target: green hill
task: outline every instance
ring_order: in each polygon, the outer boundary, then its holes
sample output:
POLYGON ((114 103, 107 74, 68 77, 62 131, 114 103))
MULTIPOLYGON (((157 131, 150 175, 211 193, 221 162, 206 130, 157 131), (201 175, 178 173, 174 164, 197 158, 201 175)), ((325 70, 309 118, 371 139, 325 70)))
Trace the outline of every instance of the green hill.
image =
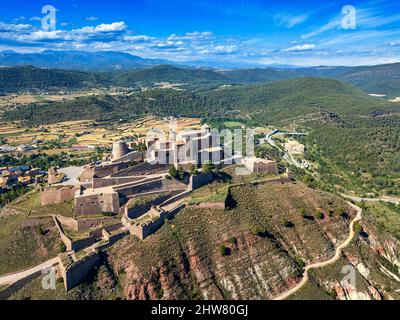
POLYGON ((385 94, 391 97, 395 97, 400 96, 400 63, 393 64, 390 64, 367 67, 360 67, 354 68, 350 71, 339 76, 338 79, 349 83, 360 88, 369 93, 385 94))
POLYGON ((23 66, 21 67, 12 67, 0 68, 0 92, 4 93, 9 92, 16 92, 22 90, 47 90, 55 88, 76 88, 95 87, 99 85, 104 85, 109 83, 102 75, 82 72, 53 69, 41 69, 31 66, 23 66))
POLYGON ((392 103, 370 97, 358 89, 335 80, 308 77, 260 85, 236 86, 228 89, 198 93, 187 91, 163 90, 151 90, 144 92, 140 92, 128 97, 114 97, 108 96, 79 98, 73 101, 37 104, 15 108, 6 112, 3 116, 5 120, 27 120, 31 123, 37 124, 82 119, 115 119, 128 118, 133 115, 153 114, 163 116, 181 116, 205 118, 237 118, 247 120, 251 119, 254 124, 269 124, 295 117, 304 117, 308 115, 317 113, 322 110, 335 113, 367 115, 371 112, 376 112, 392 103))
POLYGON ((146 69, 136 70, 118 73, 112 78, 114 84, 121 86, 132 86, 139 82, 146 84, 152 84, 155 82, 163 82, 180 83, 184 84, 188 83, 194 85, 203 85, 210 82, 215 82, 222 83, 227 82, 226 77, 214 71, 210 70, 201 69, 179 68, 168 65, 160 65, 155 67, 146 69))

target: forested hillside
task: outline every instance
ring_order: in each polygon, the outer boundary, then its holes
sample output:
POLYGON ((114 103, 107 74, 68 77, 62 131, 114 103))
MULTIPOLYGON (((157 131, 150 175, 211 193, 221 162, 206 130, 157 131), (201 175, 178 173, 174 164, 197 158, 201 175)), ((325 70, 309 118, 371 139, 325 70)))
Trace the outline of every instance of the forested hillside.
POLYGON ((109 83, 106 78, 98 74, 86 73, 82 72, 53 69, 41 69, 29 66, 20 67, 0 68, 0 92, 4 93, 11 92, 17 92, 21 90, 32 90, 30 89, 47 90, 57 88, 61 89, 64 88, 77 88, 96 87, 100 85, 108 85, 109 83))
POLYGON ((323 110, 345 114, 366 114, 380 109, 392 103, 370 97, 357 89, 334 80, 314 78, 301 78, 260 85, 239 86, 222 90, 214 90, 198 93, 187 91, 163 90, 151 90, 124 97, 114 97, 108 96, 79 98, 73 101, 69 101, 29 105, 15 108, 6 112, 3 116, 5 120, 23 120, 38 124, 83 119, 115 119, 128 118, 133 115, 150 114, 166 116, 182 116, 208 118, 223 117, 239 118, 261 124, 272 124, 278 121, 299 116, 306 116, 323 110))
POLYGON ((198 91, 205 91, 215 89, 223 85, 260 84, 304 77, 315 77, 335 79, 351 84, 367 93, 386 94, 388 98, 400 96, 400 63, 367 67, 324 67, 281 69, 272 68, 260 69, 217 70, 207 69, 177 67, 169 65, 161 65, 145 68, 101 73, 97 72, 83 72, 54 69, 40 69, 30 66, 7 68, 0 68, 0 92, 17 92, 21 90, 46 90, 50 88, 58 89, 65 88, 82 88, 106 86, 135 87, 139 85, 152 87, 155 83, 164 82, 170 82, 176 84, 182 84, 185 90, 198 91))

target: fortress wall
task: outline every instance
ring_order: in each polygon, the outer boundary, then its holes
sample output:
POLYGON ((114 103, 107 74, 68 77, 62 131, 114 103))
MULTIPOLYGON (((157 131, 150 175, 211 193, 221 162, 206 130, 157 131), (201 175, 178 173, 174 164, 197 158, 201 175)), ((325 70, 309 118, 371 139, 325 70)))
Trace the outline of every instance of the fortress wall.
POLYGON ((57 218, 63 226, 67 226, 70 229, 77 232, 79 231, 79 222, 75 219, 62 216, 57 216, 57 218))
MULTIPOLYGON (((84 231, 101 225, 105 222, 109 223, 111 218, 109 217, 99 218, 81 219, 77 219, 60 216, 57 216, 58 219, 63 226, 65 226, 70 229, 77 232, 84 231)), ((116 218, 115 221, 119 221, 116 218)))
POLYGON ((161 212, 161 215, 159 219, 153 222, 143 225, 130 225, 129 230, 130 234, 135 236, 142 240, 158 231, 162 226, 164 223, 164 219, 172 219, 175 214, 185 207, 184 203, 176 208, 170 211, 165 211, 161 212))
POLYGON ((103 231, 103 230, 110 233, 119 229, 122 227, 122 223, 120 222, 117 223, 103 227, 98 228, 98 229, 91 232, 90 231, 90 236, 94 237, 98 239, 102 237, 103 231))
POLYGON ((79 178, 81 182, 90 181, 94 176, 94 167, 86 166, 82 171, 79 178))
POLYGON ((78 251, 82 250, 91 246, 96 243, 96 238, 92 236, 86 238, 78 240, 72 242, 72 249, 70 250, 78 251))
POLYGON ((65 186, 66 187, 61 187, 57 188, 53 187, 48 187, 44 188, 41 192, 41 205, 44 206, 59 204, 70 200, 74 198, 77 188, 73 187, 69 187, 65 186))
POLYGON ((62 241, 65 244, 67 251, 72 251, 70 250, 78 251, 83 249, 92 245, 96 242, 96 240, 93 236, 83 239, 74 241, 66 234, 62 225, 59 219, 59 218, 54 216, 53 219, 58 230, 62 241))
MULTIPOLYGON (((150 201, 144 204, 136 206, 136 207, 131 208, 130 209, 128 204, 126 205, 124 210, 124 214, 131 219, 135 219, 141 216, 150 210, 152 206, 156 206, 161 204, 170 198, 171 198, 171 195, 164 195, 152 201, 150 201)), ((133 197, 132 201, 136 200, 133 197)))
POLYGON ((99 166, 88 166, 83 169, 79 179, 82 181, 91 181, 94 177, 101 178, 105 177, 118 172, 124 169, 128 168, 128 163, 116 163, 114 164, 110 164, 99 166))
POLYGON ((146 151, 135 151, 121 157, 117 158, 111 162, 130 162, 134 161, 139 163, 144 161, 146 157, 146 151))
POLYGON ((119 196, 117 192, 113 192, 115 193, 100 195, 99 197, 101 212, 112 212, 116 214, 119 214, 119 196))
POLYGON ((92 253, 81 260, 77 261, 66 267, 64 267, 60 258, 60 265, 61 273, 63 278, 66 291, 68 291, 80 284, 88 275, 96 264, 100 261, 100 257, 98 253, 92 253))
POLYGON ((99 188, 111 186, 128 183, 133 182, 137 182, 145 179, 142 177, 128 177, 124 178, 122 177, 120 178, 93 178, 93 182, 92 186, 94 189, 99 188))
POLYGON ((75 197, 75 216, 93 215, 101 213, 101 209, 100 204, 99 195, 96 194, 92 195, 75 197))
POLYGON ((190 177, 189 185, 189 189, 194 190, 195 190, 207 184, 212 182, 214 179, 213 174, 211 173, 201 173, 197 175, 195 175, 190 177))
POLYGON ((164 206, 166 206, 174 202, 176 202, 182 199, 187 197, 191 192, 189 189, 188 191, 182 192, 180 192, 175 195, 161 204, 164 206))
POLYGON ((131 235, 133 235, 137 237, 142 240, 143 240, 150 235, 153 234, 163 225, 164 221, 163 219, 158 219, 157 221, 150 223, 146 225, 131 225, 129 229, 131 235))
POLYGON ((78 216, 95 215, 100 214, 104 212, 112 212, 119 215, 119 198, 118 193, 114 192, 115 193, 100 195, 101 194, 96 194, 84 196, 80 196, 75 198, 75 215, 78 216))
POLYGON ((128 197, 145 193, 158 191, 160 192, 164 191, 168 191, 169 190, 165 188, 162 180, 157 180, 159 181, 154 181, 147 183, 139 185, 132 186, 121 189, 120 188, 116 191, 120 194, 126 197, 128 197))
POLYGON ((72 242, 72 240, 68 237, 64 231, 63 227, 57 217, 54 216, 53 219, 58 230, 60 235, 60 237, 63 243, 65 244, 66 248, 67 251, 71 251, 73 247, 72 242))

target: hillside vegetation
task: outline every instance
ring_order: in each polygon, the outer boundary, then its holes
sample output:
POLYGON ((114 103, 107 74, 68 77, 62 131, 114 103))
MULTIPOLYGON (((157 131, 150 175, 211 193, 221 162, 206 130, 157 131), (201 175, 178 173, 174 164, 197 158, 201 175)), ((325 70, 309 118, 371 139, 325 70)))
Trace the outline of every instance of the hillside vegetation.
POLYGON ((390 103, 373 98, 352 87, 335 80, 308 77, 260 85, 239 86, 222 90, 197 93, 188 91, 162 90, 151 90, 124 97, 85 97, 70 101, 40 104, 35 104, 19 107, 4 113, 4 120, 27 120, 31 123, 36 124, 83 119, 118 119, 145 114, 166 115, 209 118, 223 117, 240 118, 247 120, 251 119, 260 124, 267 124, 277 121, 298 116, 306 116, 324 110, 349 114, 361 114, 366 115, 370 112, 384 108, 390 103))
POLYGON ((60 89, 65 88, 71 89, 74 88, 96 87, 101 84, 102 85, 108 84, 107 80, 98 74, 92 74, 83 72, 52 69, 41 69, 30 66, 18 67, 0 68, 0 93, 17 92, 21 90, 29 90, 33 89, 40 90, 48 90, 56 88, 60 89))

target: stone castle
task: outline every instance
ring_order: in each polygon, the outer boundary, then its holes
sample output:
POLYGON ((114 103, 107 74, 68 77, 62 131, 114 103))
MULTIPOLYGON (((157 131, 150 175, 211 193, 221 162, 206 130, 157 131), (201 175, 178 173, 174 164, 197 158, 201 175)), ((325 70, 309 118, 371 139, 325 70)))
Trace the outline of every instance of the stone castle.
POLYGON ((208 126, 204 126, 199 130, 185 130, 169 137, 151 136, 146 139, 147 151, 131 150, 125 142, 117 142, 113 144, 112 156, 104 162, 85 166, 79 175, 79 183, 70 186, 55 183, 56 170, 49 170, 49 186, 41 189, 41 201, 43 206, 71 201, 73 205, 73 217, 54 216, 54 221, 60 233, 61 238, 68 251, 60 257, 60 264, 67 290, 74 286, 85 272, 76 270, 86 270, 86 265, 89 269, 98 258, 92 253, 114 242, 129 233, 142 240, 154 233, 163 225, 165 219, 170 219, 186 205, 185 201, 192 191, 214 181, 213 172, 202 172, 202 163, 208 162, 221 167, 232 164, 242 164, 249 172, 266 172, 278 175, 278 164, 274 161, 230 155, 230 151, 217 140, 208 126), (84 264, 76 259, 74 252, 88 249, 92 247, 90 256, 84 264), (174 178, 169 175, 171 165, 185 172, 178 178, 174 178), (88 236, 75 239, 70 235, 68 230, 73 230, 72 234, 83 232, 88 236))

